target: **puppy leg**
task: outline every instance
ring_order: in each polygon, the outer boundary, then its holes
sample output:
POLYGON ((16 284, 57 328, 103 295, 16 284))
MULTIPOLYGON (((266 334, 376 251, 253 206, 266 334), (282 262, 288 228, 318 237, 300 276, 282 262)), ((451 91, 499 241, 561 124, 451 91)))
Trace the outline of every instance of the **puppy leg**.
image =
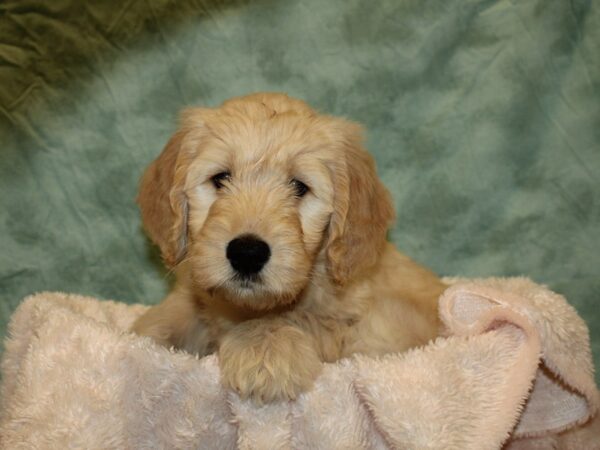
POLYGON ((322 365, 313 338, 301 329, 281 318, 270 318, 246 321, 236 326, 223 337, 219 347, 219 357, 222 380, 225 385, 236 390, 243 399, 249 397, 259 404, 276 400, 294 399, 301 392, 309 388, 322 369, 322 365))
POLYGON ((201 356, 211 353, 214 349, 214 342, 210 337, 209 329, 202 321, 196 306, 190 298, 174 292, 161 303, 151 308, 134 323, 132 331, 139 335, 152 337, 157 343, 166 347, 174 347, 201 356))

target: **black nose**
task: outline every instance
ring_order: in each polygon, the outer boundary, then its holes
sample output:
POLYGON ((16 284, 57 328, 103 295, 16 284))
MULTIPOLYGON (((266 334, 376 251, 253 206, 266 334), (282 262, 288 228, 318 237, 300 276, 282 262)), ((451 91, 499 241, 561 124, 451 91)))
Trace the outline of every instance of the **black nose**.
POLYGON ((229 260, 232 267, 241 275, 246 276, 257 274, 263 267, 269 259, 271 254, 270 249, 267 243, 252 235, 242 235, 230 241, 226 250, 226 255, 229 260))

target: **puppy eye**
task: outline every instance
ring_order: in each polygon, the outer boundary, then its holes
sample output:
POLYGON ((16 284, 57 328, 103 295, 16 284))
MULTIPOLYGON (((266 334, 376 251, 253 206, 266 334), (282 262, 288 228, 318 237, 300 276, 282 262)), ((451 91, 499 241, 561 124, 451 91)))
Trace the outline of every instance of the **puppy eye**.
POLYGON ((299 197, 303 197, 309 190, 308 186, 302 182, 296 179, 292 179, 290 182, 294 190, 296 196, 299 197))
POLYGON ((225 181, 230 181, 232 175, 228 172, 220 172, 213 176, 210 179, 216 189, 220 189, 225 181))

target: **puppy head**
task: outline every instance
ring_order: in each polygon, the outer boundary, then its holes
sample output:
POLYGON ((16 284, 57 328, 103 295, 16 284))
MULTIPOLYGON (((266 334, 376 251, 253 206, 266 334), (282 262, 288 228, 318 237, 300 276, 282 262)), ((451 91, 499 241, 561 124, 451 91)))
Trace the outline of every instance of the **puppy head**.
POLYGON ((375 264, 385 241, 385 234, 394 215, 389 194, 376 176, 373 158, 362 148, 360 127, 340 119, 318 115, 304 103, 281 94, 256 94, 226 101, 219 109, 196 108, 183 111, 180 128, 143 176, 138 200, 145 229, 153 241, 160 247, 165 263, 172 268, 182 260, 189 261, 193 280, 198 288, 213 292, 235 304, 260 310, 292 302, 309 282, 316 264, 326 264, 329 276, 336 284, 343 285, 375 264))

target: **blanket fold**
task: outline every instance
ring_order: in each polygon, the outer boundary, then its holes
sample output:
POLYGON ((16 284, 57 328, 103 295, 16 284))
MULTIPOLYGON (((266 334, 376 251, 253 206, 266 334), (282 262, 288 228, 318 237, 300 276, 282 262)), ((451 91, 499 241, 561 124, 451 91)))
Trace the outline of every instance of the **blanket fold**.
POLYGON ((531 448, 600 449, 600 421, 594 417, 600 402, 594 381, 587 326, 562 297, 524 278, 456 280, 440 299, 440 314, 445 327, 445 335, 423 347, 377 359, 359 355, 326 366, 312 389, 293 402, 276 403, 258 407, 221 387, 216 355, 200 359, 157 346, 149 339, 136 336, 126 331, 146 308, 58 293, 42 293, 27 298, 13 315, 2 363, 0 442, 2 448, 62 448, 111 449, 132 448, 263 449, 286 448, 335 449, 524 449, 531 448))

